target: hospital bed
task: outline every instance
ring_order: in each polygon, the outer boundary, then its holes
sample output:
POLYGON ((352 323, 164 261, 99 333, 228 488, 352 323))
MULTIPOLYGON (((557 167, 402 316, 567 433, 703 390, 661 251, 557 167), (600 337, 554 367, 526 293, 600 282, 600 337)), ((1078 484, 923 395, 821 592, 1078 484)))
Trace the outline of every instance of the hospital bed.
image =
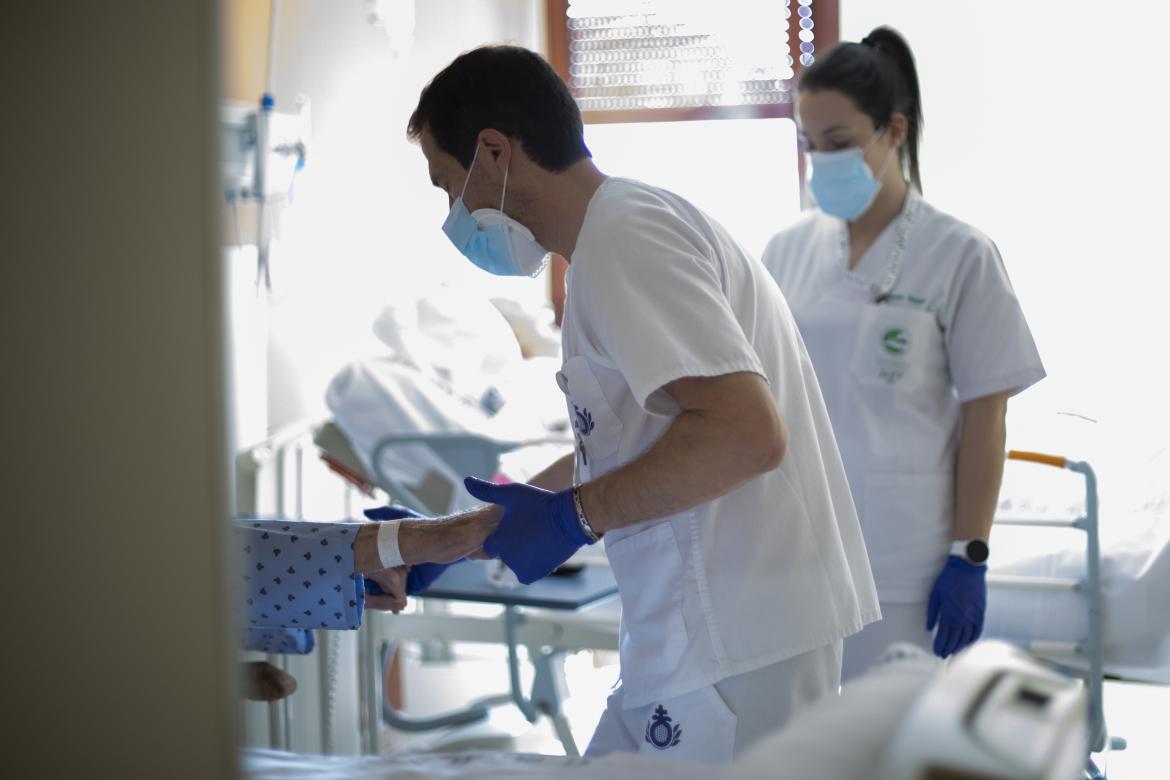
POLYGON ((820 780, 942 780, 1071 780, 1079 776, 1086 743, 1086 693, 1079 680, 1057 673, 1016 648, 997 642, 979 642, 945 665, 917 648, 898 646, 870 672, 846 686, 840 697, 825 697, 773 735, 764 739, 729 767, 716 767, 669 760, 656 755, 620 754, 589 760, 508 753, 411 755, 392 758, 311 756, 264 750, 244 751, 243 774, 252 780, 285 780, 314 777, 402 780, 421 778, 480 780, 543 778, 582 780, 643 780, 648 777, 737 780, 816 778, 820 780))
POLYGON ((1060 518, 996 518, 996 525, 1053 528, 1072 528, 1084 532, 1085 541, 1085 575, 1080 578, 1060 578, 1031 575, 991 574, 988 581, 990 588, 1028 590, 1060 590, 1075 591, 1083 597, 1088 629, 1087 634, 1078 641, 1053 641, 1040 638, 1028 639, 1022 643, 1033 653, 1056 659, 1081 658, 1084 662, 1089 695, 1090 747, 1093 752, 1105 750, 1107 745, 1113 749, 1124 749, 1124 739, 1108 737, 1103 706, 1104 654, 1103 650, 1104 628, 1101 590, 1101 557, 1096 474, 1088 463, 1047 454, 1013 450, 1006 455, 1009 461, 1018 461, 1065 469, 1081 475, 1084 479, 1085 511, 1080 517, 1060 518))
POLYGON ((331 382, 326 400, 334 419, 323 422, 314 436, 324 459, 335 471, 367 493, 379 487, 398 502, 428 516, 456 512, 479 504, 463 488, 462 479, 469 475, 491 481, 503 468, 512 479, 525 480, 573 448, 565 420, 563 398, 552 379, 555 372, 546 361, 529 361, 514 370, 508 379, 524 386, 528 392, 501 390, 492 385, 479 396, 397 359, 370 358, 348 363, 331 382), (533 388, 538 384, 548 385, 542 393, 533 388))

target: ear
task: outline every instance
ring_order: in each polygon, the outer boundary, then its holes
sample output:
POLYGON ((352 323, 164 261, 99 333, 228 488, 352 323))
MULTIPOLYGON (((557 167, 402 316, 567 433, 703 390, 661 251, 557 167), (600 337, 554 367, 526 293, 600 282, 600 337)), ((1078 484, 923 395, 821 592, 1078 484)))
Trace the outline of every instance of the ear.
POLYGON ((501 178, 508 168, 512 158, 512 144, 510 139, 502 133, 489 127, 480 132, 477 141, 481 146, 480 159, 483 163, 487 164, 496 169, 501 178))
POLYGON ((902 147, 908 139, 909 133, 909 122, 907 117, 903 113, 896 112, 891 115, 887 132, 896 149, 902 147))

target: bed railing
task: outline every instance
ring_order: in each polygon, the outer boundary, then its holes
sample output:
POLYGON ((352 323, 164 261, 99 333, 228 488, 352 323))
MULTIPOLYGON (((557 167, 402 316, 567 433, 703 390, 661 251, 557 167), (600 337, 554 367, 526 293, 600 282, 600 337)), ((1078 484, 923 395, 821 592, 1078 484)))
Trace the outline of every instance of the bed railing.
MULTIPOLYGON (((1061 456, 1035 452, 1010 450, 1006 459, 1065 469, 1083 476, 1085 493, 1084 514, 1074 517, 996 518, 995 525, 1042 528, 1067 528, 1079 530, 1085 534, 1086 569, 1084 578, 1067 578, 993 574, 988 577, 988 586, 1016 590, 1065 590, 1078 592, 1084 597, 1088 620, 1088 635, 1077 642, 1035 640, 1023 643, 1026 649, 1038 655, 1051 658, 1081 656, 1087 665, 1086 683, 1089 695, 1089 751, 1096 752, 1125 749, 1125 739, 1108 736, 1103 708, 1104 625, 1102 603, 1101 562, 1097 485, 1096 476, 1089 463, 1070 460, 1061 456)), ((1091 762, 1089 776, 1101 776, 1091 762)))

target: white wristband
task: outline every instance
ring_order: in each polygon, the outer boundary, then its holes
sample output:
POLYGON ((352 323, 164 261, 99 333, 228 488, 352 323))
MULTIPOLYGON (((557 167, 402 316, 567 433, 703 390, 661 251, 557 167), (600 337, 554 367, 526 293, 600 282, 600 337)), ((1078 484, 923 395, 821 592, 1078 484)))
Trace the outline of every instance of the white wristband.
POLYGON ((379 557, 383 568, 390 568, 403 565, 404 561, 401 555, 399 547, 399 534, 400 520, 387 520, 379 523, 377 542, 379 557))

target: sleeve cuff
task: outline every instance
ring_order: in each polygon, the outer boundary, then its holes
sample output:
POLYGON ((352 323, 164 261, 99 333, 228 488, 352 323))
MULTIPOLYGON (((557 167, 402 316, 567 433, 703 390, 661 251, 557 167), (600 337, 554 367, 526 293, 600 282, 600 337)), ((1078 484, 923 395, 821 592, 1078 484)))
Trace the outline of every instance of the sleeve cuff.
POLYGON ((1046 377, 1046 371, 1041 367, 1033 367, 1025 370, 1003 375, 993 379, 984 380, 980 383, 959 388, 958 398, 961 404, 994 394, 1010 391, 1010 395, 1016 395, 1046 377))
POLYGON ((650 414, 669 417, 677 414, 677 409, 668 398, 663 398, 660 392, 666 385, 677 380, 690 377, 701 378, 712 378, 735 373, 754 373, 768 382, 768 378, 758 361, 745 358, 741 358, 736 360, 718 364, 699 366, 691 365, 679 366, 661 372, 635 390, 636 399, 640 407, 650 414))

